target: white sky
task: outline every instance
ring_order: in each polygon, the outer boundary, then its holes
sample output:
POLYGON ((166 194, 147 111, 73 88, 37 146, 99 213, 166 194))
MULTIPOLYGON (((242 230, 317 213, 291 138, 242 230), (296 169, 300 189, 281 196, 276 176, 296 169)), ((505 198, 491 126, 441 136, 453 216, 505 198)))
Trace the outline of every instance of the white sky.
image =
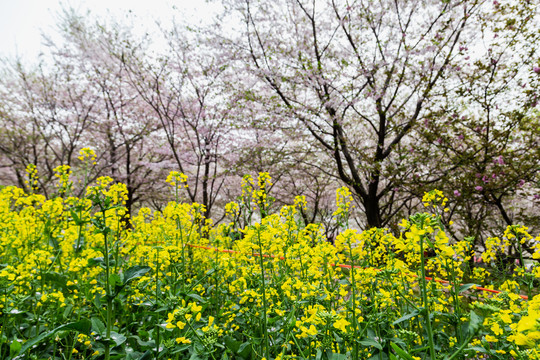
POLYGON ((71 0, 0 0, 0 58, 19 55, 28 60, 36 58, 42 47, 41 31, 49 35, 55 34, 55 18, 61 10, 63 5, 79 10, 82 15, 88 9, 94 14, 101 16, 111 15, 120 18, 128 16, 135 17, 137 23, 144 27, 150 26, 154 23, 153 19, 159 19, 165 22, 174 16, 178 17, 185 16, 187 21, 195 23, 200 22, 202 18, 208 17, 214 6, 207 4, 205 0, 71 0))

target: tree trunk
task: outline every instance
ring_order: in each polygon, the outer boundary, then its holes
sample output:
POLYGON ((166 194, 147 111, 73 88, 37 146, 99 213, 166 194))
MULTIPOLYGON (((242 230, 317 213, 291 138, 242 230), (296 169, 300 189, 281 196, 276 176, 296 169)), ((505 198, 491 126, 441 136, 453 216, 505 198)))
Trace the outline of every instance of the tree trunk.
POLYGON ((377 227, 379 228, 382 227, 382 222, 380 210, 379 200, 376 195, 369 194, 362 198, 365 209, 366 217, 368 228, 377 227))

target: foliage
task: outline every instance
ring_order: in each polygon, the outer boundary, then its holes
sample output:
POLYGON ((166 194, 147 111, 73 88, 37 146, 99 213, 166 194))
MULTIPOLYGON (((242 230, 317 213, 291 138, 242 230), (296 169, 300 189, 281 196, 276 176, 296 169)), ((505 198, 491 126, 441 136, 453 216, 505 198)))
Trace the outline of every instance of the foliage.
MULTIPOLYGON (((306 200, 298 197, 293 205, 283 206, 277 214, 269 211, 271 178, 263 172, 256 181, 246 177, 243 196, 225 208, 230 221, 214 226, 201 205, 170 201, 161 212, 143 208, 131 217, 126 217, 126 186, 103 177, 87 187, 84 197, 43 197, 12 186, 0 189, 0 280, 2 284, 0 357, 7 359, 147 359, 151 358, 192 359, 350 359, 461 359, 484 356, 494 359, 540 359, 539 334, 540 296, 536 294, 540 271, 538 263, 530 268, 519 266, 507 271, 498 284, 504 292, 496 294, 474 290, 476 284, 489 286, 491 266, 470 267, 474 251, 469 240, 450 241, 442 216, 447 200, 441 192, 429 192, 422 198, 429 211, 401 220, 402 233, 393 235, 388 229, 372 228, 361 232, 348 226, 351 197, 349 189, 339 189, 336 216, 341 230, 334 245, 327 241, 321 224, 305 224, 300 213, 306 200), (528 302, 519 295, 524 291, 530 297, 528 302)), ((535 247, 534 258, 540 259, 540 238, 533 239, 524 226, 512 226, 481 255, 487 265, 496 264, 498 247, 509 241, 535 247)), ((172 196, 185 189, 186 177, 176 171, 168 177, 172 196)), ((59 177, 62 187, 70 182, 68 177, 59 177)))

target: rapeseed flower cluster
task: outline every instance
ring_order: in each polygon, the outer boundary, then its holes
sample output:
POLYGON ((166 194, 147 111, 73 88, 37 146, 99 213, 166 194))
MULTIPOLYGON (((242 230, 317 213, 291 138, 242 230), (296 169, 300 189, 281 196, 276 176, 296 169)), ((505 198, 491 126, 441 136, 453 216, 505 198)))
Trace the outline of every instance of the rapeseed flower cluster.
MULTIPOLYGON (((338 189, 335 218, 342 228, 334 244, 327 239, 322 224, 305 224, 300 212, 308 206, 303 196, 272 213, 271 180, 268 174, 243 179, 242 196, 224 209, 230 222, 216 225, 204 217, 204 206, 171 201, 158 212, 144 207, 129 215, 126 210, 127 188, 107 176, 88 185, 84 198, 69 197, 69 168, 58 169, 60 187, 67 190, 51 199, 13 187, 0 188, 0 265, 1 330, 0 358, 5 358, 22 343, 21 351, 44 358, 70 354, 72 359, 97 359, 109 355, 138 357, 159 352, 163 358, 320 358, 324 356, 360 358, 399 356, 399 351, 424 357, 430 345, 425 336, 432 330, 438 351, 450 355, 459 350, 467 358, 493 357, 538 358, 540 338, 540 295, 527 302, 520 295, 540 280, 538 265, 529 270, 520 267, 498 287, 505 292, 494 294, 475 290, 476 284, 485 284, 492 276, 489 268, 470 267, 473 250, 468 240, 453 241, 436 210, 445 206, 445 197, 438 191, 427 193, 423 200, 434 213, 417 214, 401 222, 401 234, 377 228, 362 231, 347 226, 353 196, 347 188, 338 189), (421 279, 422 270, 430 279, 424 292, 421 279), (260 216, 250 217, 257 208, 260 216)), ((526 227, 511 227, 499 238, 488 239, 482 258, 488 265, 516 241, 535 249, 534 257, 539 257, 540 249, 526 227)), ((187 177, 175 171, 166 180, 172 187, 187 186, 187 177)), ((83 148, 81 161, 95 161, 95 153, 83 148)), ((38 173, 31 167, 29 174, 38 173)))
POLYGON ((26 168, 27 178, 29 179, 25 180, 25 184, 27 184, 31 193, 37 192, 39 189, 39 182, 38 171, 37 167, 33 164, 29 164, 26 168))

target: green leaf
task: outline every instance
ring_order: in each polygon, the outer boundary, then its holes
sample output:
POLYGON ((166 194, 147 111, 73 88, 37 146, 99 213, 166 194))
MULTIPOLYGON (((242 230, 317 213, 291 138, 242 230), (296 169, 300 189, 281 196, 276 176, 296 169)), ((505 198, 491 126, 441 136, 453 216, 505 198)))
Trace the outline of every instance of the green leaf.
POLYGON ((149 360, 153 358, 153 353, 149 350, 147 350, 140 358, 139 360, 149 360))
POLYGON ((21 343, 17 340, 15 340, 11 343, 10 348, 10 357, 14 357, 20 353, 22 347, 21 343))
POLYGON ((73 305, 70 304, 70 305, 65 306, 62 316, 62 320, 64 321, 72 319, 71 318, 71 317, 73 310, 73 305))
POLYGON ((111 332, 110 336, 111 340, 115 343, 116 346, 118 346, 124 343, 127 339, 125 336, 116 332, 111 332))
POLYGON ((101 309, 101 300, 102 296, 100 292, 96 292, 94 300, 94 304, 97 309, 101 309))
POLYGON ((195 351, 191 354, 191 358, 190 356, 189 360, 206 360, 206 357, 204 358, 199 355, 199 352, 195 351))
POLYGON ((119 275, 117 274, 111 274, 109 277, 109 283, 112 288, 115 288, 116 286, 117 285, 121 285, 122 283, 122 282, 119 275))
POLYGON ((152 269, 148 266, 137 266, 139 265, 131 267, 124 272, 124 279, 123 284, 125 285, 129 282, 137 278, 141 277, 151 270, 152 269))
POLYGON ((237 354, 244 358, 248 358, 249 356, 252 352, 252 347, 250 342, 249 341, 241 344, 237 352, 237 354))
POLYGON ((89 258, 88 263, 90 266, 94 266, 97 265, 105 269, 106 268, 105 263, 104 257, 95 257, 97 258, 90 259, 89 258))
POLYGON ((92 330, 98 334, 101 335, 105 334, 105 326, 103 322, 100 319, 96 317, 92 317, 91 320, 92 330))
POLYGON ((206 300, 204 299, 199 295, 194 293, 189 293, 191 294, 187 294, 187 296, 192 298, 198 301, 203 304, 206 303, 206 300))
POLYGON ((234 339, 230 336, 226 336, 224 339, 224 340, 226 347, 234 353, 237 353, 240 347, 241 343, 241 342, 234 339))
POLYGON ((461 293, 475 286, 476 286, 478 285, 471 283, 467 283, 469 284, 464 284, 460 286, 459 293, 461 293))
POLYGON ((135 336, 130 336, 130 339, 133 339, 137 341, 138 345, 140 345, 143 349, 146 348, 154 348, 156 345, 154 340, 145 341, 143 340, 138 336, 134 335, 135 336))
POLYGON ((406 360, 414 360, 414 358, 394 343, 390 343, 391 346, 397 354, 398 355, 403 359, 406 360))
POLYGON ((333 353, 332 351, 331 355, 327 356, 332 360, 346 360, 351 358, 345 354, 333 353))
POLYGON ((24 353, 32 347, 37 344, 52 336, 56 333, 63 330, 73 330, 83 334, 89 335, 92 325, 90 321, 86 319, 79 321, 66 324, 60 326, 47 333, 43 333, 36 337, 25 342, 21 349, 21 353, 24 353))
POLYGON ((173 349, 173 350, 170 351, 170 354, 177 354, 183 352, 191 347, 191 344, 184 344, 180 345, 175 345, 173 349))
POLYGON ((468 347, 467 350, 473 350, 477 352, 484 353, 489 353, 484 347, 478 346, 471 346, 473 347, 468 347))
POLYGON ((479 316, 473 311, 471 309, 470 314, 470 318, 468 330, 470 336, 474 335, 480 328, 483 322, 483 318, 479 316))
POLYGON ((383 349, 382 345, 378 342, 372 339, 364 339, 366 340, 362 340, 358 341, 358 343, 364 346, 369 347, 374 347, 378 349, 378 350, 382 350, 383 349))
POLYGON ((429 346, 423 346, 425 347, 415 348, 410 350, 410 353, 411 355, 417 353, 417 352, 421 352, 429 349, 429 346))
POLYGON ((44 274, 43 273, 42 277, 45 282, 50 283, 65 291, 68 291, 67 283, 68 279, 67 276, 54 272, 49 272, 44 274))
POLYGON ((414 310, 414 311, 410 313, 403 316, 392 323, 392 325, 396 325, 407 320, 411 319, 416 316, 420 314, 420 311, 416 310, 414 310))
POLYGON ((70 213, 74 223, 78 226, 83 225, 84 223, 78 215, 76 211, 71 210, 70 213))

